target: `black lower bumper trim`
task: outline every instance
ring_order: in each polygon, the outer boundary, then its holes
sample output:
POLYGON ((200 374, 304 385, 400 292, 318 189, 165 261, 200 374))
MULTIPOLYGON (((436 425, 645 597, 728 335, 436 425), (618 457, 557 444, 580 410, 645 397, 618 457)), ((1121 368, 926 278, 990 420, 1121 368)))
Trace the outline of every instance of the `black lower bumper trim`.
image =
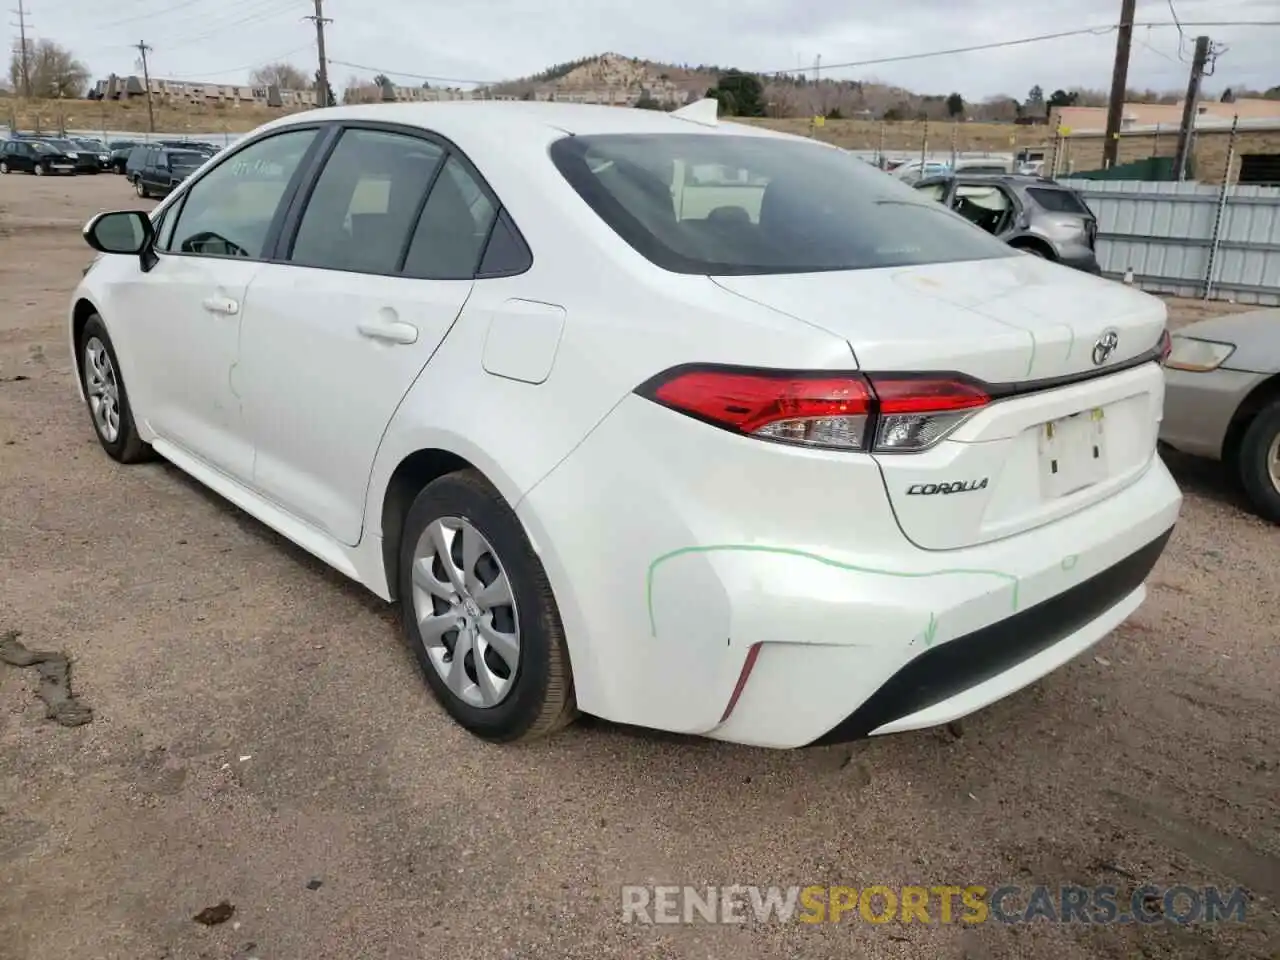
POLYGON ((828 745, 863 738, 879 727, 938 703, 1004 672, 1064 639, 1098 617, 1141 586, 1163 552, 1173 532, 1172 528, 1133 554, 1069 590, 986 627, 928 650, 907 663, 839 725, 809 745, 828 745))

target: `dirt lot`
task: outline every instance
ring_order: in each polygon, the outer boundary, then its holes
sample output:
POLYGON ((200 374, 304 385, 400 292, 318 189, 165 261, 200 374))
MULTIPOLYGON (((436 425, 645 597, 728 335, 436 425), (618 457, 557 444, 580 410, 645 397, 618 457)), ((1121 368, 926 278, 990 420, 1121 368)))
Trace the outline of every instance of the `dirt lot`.
POLYGON ((0 177, 0 630, 19 629, 30 648, 64 650, 73 657, 75 689, 96 712, 92 724, 68 729, 45 720, 34 670, 0 666, 0 956, 8 960, 83 958, 591 958, 1037 958, 1073 960, 1185 957, 1243 960, 1280 958, 1280 651, 1275 626, 1280 594, 1277 533, 1242 510, 1216 467, 1175 463, 1187 497, 1182 521, 1139 613, 1088 656, 951 731, 922 732, 841 747, 782 754, 583 722, 547 743, 524 749, 485 747, 459 731, 430 700, 386 607, 164 464, 122 469, 100 452, 75 392, 63 336, 65 301, 89 256, 77 229, 92 212, 133 202, 122 178, 55 179, 0 177), (620 884, 1117 885, 1123 899, 1140 882, 1250 888, 1246 922, 1213 926, 869 923, 646 927, 622 924, 620 884), (204 927, 192 917, 225 899, 236 908, 228 922, 204 927))

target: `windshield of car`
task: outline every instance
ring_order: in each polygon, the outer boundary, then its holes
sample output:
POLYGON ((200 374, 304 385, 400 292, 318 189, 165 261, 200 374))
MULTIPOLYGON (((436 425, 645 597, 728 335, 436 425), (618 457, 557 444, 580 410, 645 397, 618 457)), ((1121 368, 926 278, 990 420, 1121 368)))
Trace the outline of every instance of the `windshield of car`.
POLYGON ((1015 252, 901 182, 836 149, 804 141, 769 137, 704 134, 629 134, 565 137, 551 145, 551 160, 576 191, 619 236, 653 263, 672 272, 711 275, 774 274, 863 269, 1007 257, 1015 252))
POLYGON ((72 142, 68 140, 60 139, 54 139, 46 142, 56 149, 74 152, 83 149, 72 142))
POLYGON ((31 141, 31 147, 36 151, 40 153, 54 153, 59 152, 57 147, 50 143, 39 141, 31 141))
POLYGON ((1092 215, 1086 203, 1073 191, 1061 188, 1057 189, 1038 187, 1030 187, 1027 192, 1034 201, 1045 210, 1056 213, 1067 213, 1085 215, 1092 215))
POLYGON ((105 148, 101 143, 90 140, 77 140, 73 143, 84 149, 102 152, 105 148))

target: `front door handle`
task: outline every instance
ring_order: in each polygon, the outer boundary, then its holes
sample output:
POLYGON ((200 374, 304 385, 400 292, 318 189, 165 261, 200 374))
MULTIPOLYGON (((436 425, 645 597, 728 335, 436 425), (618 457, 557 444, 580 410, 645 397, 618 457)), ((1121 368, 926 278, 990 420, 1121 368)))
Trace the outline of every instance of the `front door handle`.
POLYGON ((203 302, 203 306, 209 312, 233 316, 239 313, 239 305, 237 301, 226 297, 212 296, 207 298, 203 302))
POLYGON ((415 343, 419 335, 418 329, 409 323, 403 321, 379 320, 361 322, 356 328, 362 337, 391 343, 407 345, 415 343))

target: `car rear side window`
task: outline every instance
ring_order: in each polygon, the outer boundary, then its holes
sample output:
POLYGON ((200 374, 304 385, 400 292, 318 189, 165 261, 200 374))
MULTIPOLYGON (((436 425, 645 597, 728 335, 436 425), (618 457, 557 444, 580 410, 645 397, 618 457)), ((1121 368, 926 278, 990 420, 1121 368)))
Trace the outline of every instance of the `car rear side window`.
POLYGON ((553 143, 551 160, 575 190, 613 230, 649 261, 672 272, 709 275, 778 274, 875 268, 1008 257, 1016 252, 966 223, 943 206, 843 151, 806 141, 763 136, 683 133, 569 136, 553 143))
POLYGON ((1026 190, 1032 200, 1045 210, 1056 213, 1066 213, 1086 215, 1092 215, 1086 203, 1073 191, 1066 189, 1058 189, 1035 187, 1030 187, 1026 190))
POLYGON ((445 154, 443 146, 417 137, 377 130, 350 129, 344 132, 318 179, 301 220, 289 259, 297 265, 376 274, 396 274, 421 204, 445 154))
POLYGON ((229 157, 194 183, 182 203, 170 248, 173 252, 211 256, 262 258, 271 224, 291 182, 316 136, 314 128, 282 132, 259 141, 229 157))
POLYGON ((404 273, 417 278, 447 280, 473 278, 497 215, 497 206, 457 157, 450 156, 435 183, 416 228, 404 265, 404 273))

